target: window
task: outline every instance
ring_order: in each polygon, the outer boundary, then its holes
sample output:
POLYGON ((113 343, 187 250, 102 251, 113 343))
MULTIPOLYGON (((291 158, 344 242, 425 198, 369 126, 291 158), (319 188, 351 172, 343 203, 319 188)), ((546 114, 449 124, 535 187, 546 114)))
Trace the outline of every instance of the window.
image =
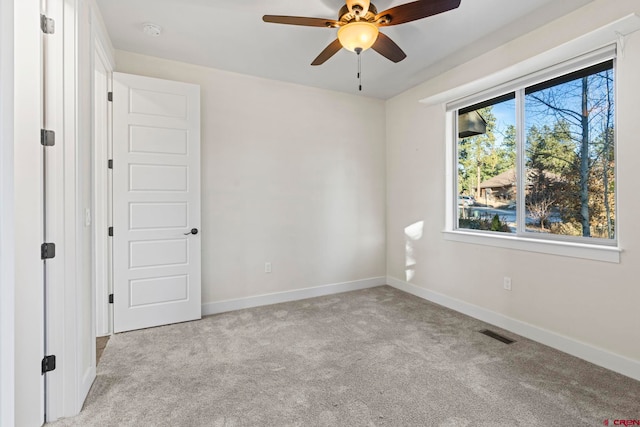
POLYGON ((603 245, 616 245, 615 79, 613 54, 606 58, 598 57, 596 62, 569 67, 524 78, 508 87, 492 91, 490 97, 474 96, 471 102, 457 102, 456 107, 448 109, 454 116, 456 148, 456 219, 453 229, 487 234, 603 245))
POLYGON ((458 163, 457 167, 458 177, 457 181, 458 195, 458 228, 486 230, 501 232, 515 233, 517 228, 516 206, 517 202, 516 156, 516 111, 515 92, 458 110, 458 163))

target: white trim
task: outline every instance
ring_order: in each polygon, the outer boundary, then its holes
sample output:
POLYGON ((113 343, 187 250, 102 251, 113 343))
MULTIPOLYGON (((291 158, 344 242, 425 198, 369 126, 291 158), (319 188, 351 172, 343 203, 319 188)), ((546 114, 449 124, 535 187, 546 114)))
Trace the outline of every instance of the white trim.
POLYGON ((640 361, 623 356, 539 327, 469 303, 440 293, 429 290, 393 277, 387 276, 387 284, 395 288, 485 322, 499 327, 574 356, 629 377, 640 381, 640 361))
POLYGON ((91 10, 91 21, 92 35, 102 50, 109 65, 111 70, 115 69, 115 51, 110 38, 98 6, 96 0, 88 0, 88 3, 91 10))
POLYGON ((14 214, 12 226, 15 238, 13 242, 14 270, 14 298, 8 304, 14 304, 14 378, 13 389, 15 426, 40 426, 44 421, 44 377, 38 368, 44 354, 44 326, 43 263, 37 249, 43 242, 43 200, 42 185, 43 179, 42 146, 38 143, 42 126, 43 91, 42 78, 42 33, 39 29, 41 8, 38 0, 13 1, 13 37, 14 46, 12 66, 13 70, 13 180, 14 194, 12 206, 14 214))
POLYGON ((75 352, 75 369, 74 397, 67 402, 73 409, 72 416, 80 412, 96 374, 96 346, 94 300, 95 302, 95 289, 92 285, 93 273, 93 263, 90 255, 88 261, 85 257, 87 252, 92 253, 92 228, 85 225, 85 209, 93 205, 93 191, 91 179, 93 174, 92 153, 92 110, 93 106, 91 96, 92 67, 93 55, 91 9, 87 1, 75 0, 75 60, 75 96, 73 100, 75 113, 71 118, 74 122, 74 178, 74 188, 73 193, 75 210, 71 216, 74 220, 75 232, 75 282, 72 287, 75 298, 73 304, 75 352), (89 189, 88 199, 84 194, 89 189), (87 318, 88 325, 82 326, 87 318), (88 346, 89 354, 84 353, 88 346))
POLYGON ((14 176, 13 127, 14 117, 13 112, 14 104, 13 87, 14 83, 13 70, 13 15, 13 0, 0 0, 0 333, 0 426, 11 426, 15 424, 14 408, 15 404, 14 390, 15 380, 15 267, 14 247, 15 243, 14 224, 14 176))
POLYGON ((457 139, 454 143, 454 137, 458 134, 457 119, 452 112, 447 112, 443 103, 442 107, 444 111, 446 127, 447 131, 445 137, 445 191, 446 198, 445 209, 445 230, 452 230, 457 224, 457 217, 458 213, 457 204, 457 195, 454 202, 454 195, 458 193, 457 186, 457 177, 458 149, 457 139), (453 128, 453 132, 449 131, 453 128))
POLYGON ((472 231, 452 230, 443 230, 443 236, 445 240, 466 243, 539 253, 600 261, 614 263, 620 263, 621 249, 613 246, 593 245, 581 243, 548 240, 528 238, 504 233, 476 232, 472 231))
MULTIPOLYGON (((95 364, 85 371, 79 386, 80 390, 79 389, 79 394, 82 398, 82 404, 83 404, 85 400, 96 377, 96 368, 95 364)), ((95 351, 92 356, 94 360, 96 359, 95 351)), ((82 405, 78 410, 78 413, 82 410, 82 405)), ((93 348, 97 347, 94 344, 93 348)))
POLYGON ((56 132, 56 146, 46 150, 45 163, 46 174, 45 178, 46 210, 45 239, 56 244, 56 257, 46 263, 46 317, 45 321, 46 353, 57 357, 56 370, 47 373, 46 390, 46 421, 54 420, 63 415, 63 395, 62 391, 69 358, 63 356, 66 348, 64 322, 66 310, 64 301, 66 277, 65 264, 67 245, 67 230, 65 230, 65 199, 64 184, 65 170, 64 153, 67 145, 64 122, 63 82, 64 74, 63 66, 64 54, 64 33, 66 26, 63 20, 64 13, 62 1, 47 1, 47 15, 56 22, 56 33, 47 36, 45 47, 46 51, 44 68, 45 72, 46 91, 44 108, 46 112, 44 127, 56 132))
POLYGON ((616 44, 613 43, 606 46, 584 54, 566 59, 562 62, 530 73, 514 76, 508 81, 484 91, 477 92, 464 98, 451 101, 446 106, 447 111, 454 111, 474 104, 519 91, 554 78, 568 74, 616 58, 616 44))
POLYGON ((314 297, 330 295, 381 286, 386 284, 386 277, 376 277, 372 278, 306 288, 236 299, 227 300, 202 304, 202 315, 212 315, 237 310, 262 306, 286 302, 301 300, 314 297))
POLYGON ((110 291, 110 244, 107 232, 111 219, 109 213, 109 180, 110 174, 107 166, 109 157, 111 114, 111 107, 107 99, 107 94, 111 89, 111 74, 113 70, 112 65, 100 41, 92 28, 93 37, 92 90, 93 148, 93 207, 93 253, 95 300, 96 336, 105 336, 111 333, 110 307, 108 301, 108 295, 110 291), (106 80, 103 87, 96 74, 98 62, 104 68, 106 80), (98 118, 98 114, 104 115, 98 118))
POLYGON ((84 164, 91 149, 90 82, 90 69, 93 51, 90 29, 90 14, 85 0, 48 0, 49 13, 56 19, 56 33, 48 38, 53 48, 48 57, 50 70, 47 88, 51 91, 48 100, 48 119, 57 136, 56 148, 47 157, 47 197, 47 233, 56 244, 56 258, 48 265, 47 338, 49 353, 57 356, 57 369, 47 375, 47 422, 78 414, 95 376, 95 316, 93 308, 94 289, 88 271, 93 267, 84 263, 85 252, 91 249, 88 237, 92 231, 85 224, 85 209, 90 206, 91 200, 83 200, 83 187, 88 184, 83 172, 88 165, 84 164))
POLYGON ((467 97, 502 85, 506 82, 510 82, 523 76, 529 75, 564 62, 568 60, 606 46, 618 42, 621 36, 626 36, 640 29, 640 16, 631 14, 541 54, 521 62, 497 71, 487 76, 429 96, 419 101, 428 105, 435 105, 449 102, 467 97))

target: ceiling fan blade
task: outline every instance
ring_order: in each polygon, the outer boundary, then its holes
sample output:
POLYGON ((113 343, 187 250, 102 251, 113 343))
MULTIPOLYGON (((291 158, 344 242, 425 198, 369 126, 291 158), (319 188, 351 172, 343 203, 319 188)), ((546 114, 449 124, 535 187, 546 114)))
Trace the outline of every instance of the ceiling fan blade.
POLYGON ((405 53, 393 40, 384 34, 380 32, 376 41, 371 48, 388 59, 396 63, 401 61, 406 58, 407 55, 405 53))
POLYGON ((311 64, 311 65, 315 66, 323 64, 325 62, 338 52, 342 47, 341 42, 337 39, 334 41, 325 48, 311 64))
POLYGON ((459 7, 462 0, 419 0, 394 7, 379 13, 375 18, 376 22, 387 15, 389 22, 381 22, 379 26, 392 26, 417 20, 442 13, 459 7))
POLYGON ((317 18, 305 17, 285 16, 273 15, 263 15, 263 22, 273 23, 295 25, 305 26, 318 27, 332 28, 337 26, 338 22, 334 20, 330 19, 317 18))

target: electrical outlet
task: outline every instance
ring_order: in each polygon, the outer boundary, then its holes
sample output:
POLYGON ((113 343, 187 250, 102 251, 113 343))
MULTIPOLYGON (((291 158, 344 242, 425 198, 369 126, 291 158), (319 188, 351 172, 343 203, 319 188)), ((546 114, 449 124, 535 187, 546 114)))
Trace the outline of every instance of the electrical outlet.
POLYGON ((510 277, 506 277, 506 275, 503 280, 503 288, 506 290, 511 291, 512 289, 512 282, 510 277))
POLYGON ((265 262, 265 268, 264 266, 265 273, 271 273, 272 271, 272 267, 271 262, 265 262))

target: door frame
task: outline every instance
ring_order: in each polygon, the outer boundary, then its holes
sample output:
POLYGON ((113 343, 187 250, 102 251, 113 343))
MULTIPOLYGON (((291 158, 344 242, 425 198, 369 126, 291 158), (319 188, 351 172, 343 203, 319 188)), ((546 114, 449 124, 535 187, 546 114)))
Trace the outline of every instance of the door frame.
POLYGON ((66 27, 61 25, 63 16, 63 8, 61 0, 48 0, 45 14, 57 23, 56 33, 47 35, 44 50, 44 62, 43 67, 46 71, 44 78, 44 104, 45 116, 43 127, 56 133, 57 145, 43 149, 46 153, 44 160, 44 191, 47 201, 44 206, 45 218, 46 240, 56 244, 56 258, 47 261, 45 276, 45 353, 51 355, 55 355, 57 359, 57 369, 46 374, 45 393, 45 422, 57 418, 57 408, 61 406, 62 395, 57 392, 57 384, 61 383, 64 371, 60 362, 63 358, 62 345, 64 341, 64 332, 60 326, 64 320, 64 303, 58 285, 65 282, 65 254, 66 246, 63 231, 65 226, 61 222, 64 215, 64 174, 60 173, 64 167, 64 152, 66 145, 61 142, 65 139, 64 128, 64 99, 60 91, 63 86, 63 40, 66 27))
POLYGON ((14 151, 13 147, 14 99, 14 78, 13 74, 14 58, 14 19, 13 0, 0 0, 0 172, 0 242, 0 425, 15 425, 15 401, 14 390, 15 378, 15 309, 13 301, 15 301, 15 258, 14 251, 15 245, 14 222, 14 151))
POLYGON ((46 421, 78 415, 96 375, 95 353, 96 321, 96 235, 96 185, 94 181, 96 166, 93 127, 93 110, 94 56, 99 45, 109 64, 113 66, 113 50, 94 0, 48 0, 51 16, 56 22, 54 66, 57 73, 48 87, 54 92, 50 99, 55 106, 56 145, 47 159, 47 184, 53 198, 47 218, 57 252, 49 274, 46 328, 47 343, 51 353, 57 356, 57 368, 48 374, 46 421), (87 251, 91 253, 89 267, 84 261, 87 251))
POLYGON ((41 45, 42 41, 39 26, 41 6, 39 0, 26 0, 18 2, 1 1, 2 18, 0 65, 2 99, 0 106, 2 126, 0 137, 0 158, 2 162, 0 222, 1 243, 0 280, 1 311, 0 316, 0 375, 2 379, 0 387, 0 425, 40 425, 44 418, 44 382, 39 368, 44 352, 44 315, 42 263, 38 249, 42 242, 42 149, 39 143, 42 122, 41 45))
POLYGON ((79 327, 82 317, 82 311, 91 308, 85 307, 80 296, 82 238, 84 232, 84 217, 81 213, 79 180, 81 165, 79 161, 81 132, 87 125, 81 122, 78 113, 80 107, 80 76, 84 68, 79 59, 79 52, 84 45, 80 39, 80 28, 89 24, 81 20, 84 0, 48 0, 48 16, 55 20, 56 32, 49 36, 50 50, 46 65, 49 70, 46 84, 49 94, 47 98, 48 120, 47 126, 56 132, 56 146, 48 148, 46 160, 47 213, 46 217, 47 239, 56 244, 56 256, 48 265, 47 274, 46 329, 47 353, 56 356, 56 369, 47 374, 45 411, 47 422, 74 415, 80 412, 84 398, 84 389, 89 387, 95 375, 95 364, 86 371, 82 366, 83 351, 88 344, 79 327))
POLYGON ((93 30, 93 45, 94 49, 92 71, 93 107, 93 187, 94 191, 92 208, 94 221, 93 284, 95 291, 95 308, 96 336, 106 336, 113 333, 113 311, 107 296, 112 293, 112 246, 107 231, 112 222, 112 178, 111 171, 107 166, 109 161, 112 157, 112 103, 108 101, 107 93, 112 91, 112 74, 115 67, 112 50, 105 36, 99 31, 93 30), (107 73, 107 88, 102 87, 95 79, 95 61, 100 61, 107 73), (102 122, 95 114, 101 105, 106 108, 106 122, 102 122))

